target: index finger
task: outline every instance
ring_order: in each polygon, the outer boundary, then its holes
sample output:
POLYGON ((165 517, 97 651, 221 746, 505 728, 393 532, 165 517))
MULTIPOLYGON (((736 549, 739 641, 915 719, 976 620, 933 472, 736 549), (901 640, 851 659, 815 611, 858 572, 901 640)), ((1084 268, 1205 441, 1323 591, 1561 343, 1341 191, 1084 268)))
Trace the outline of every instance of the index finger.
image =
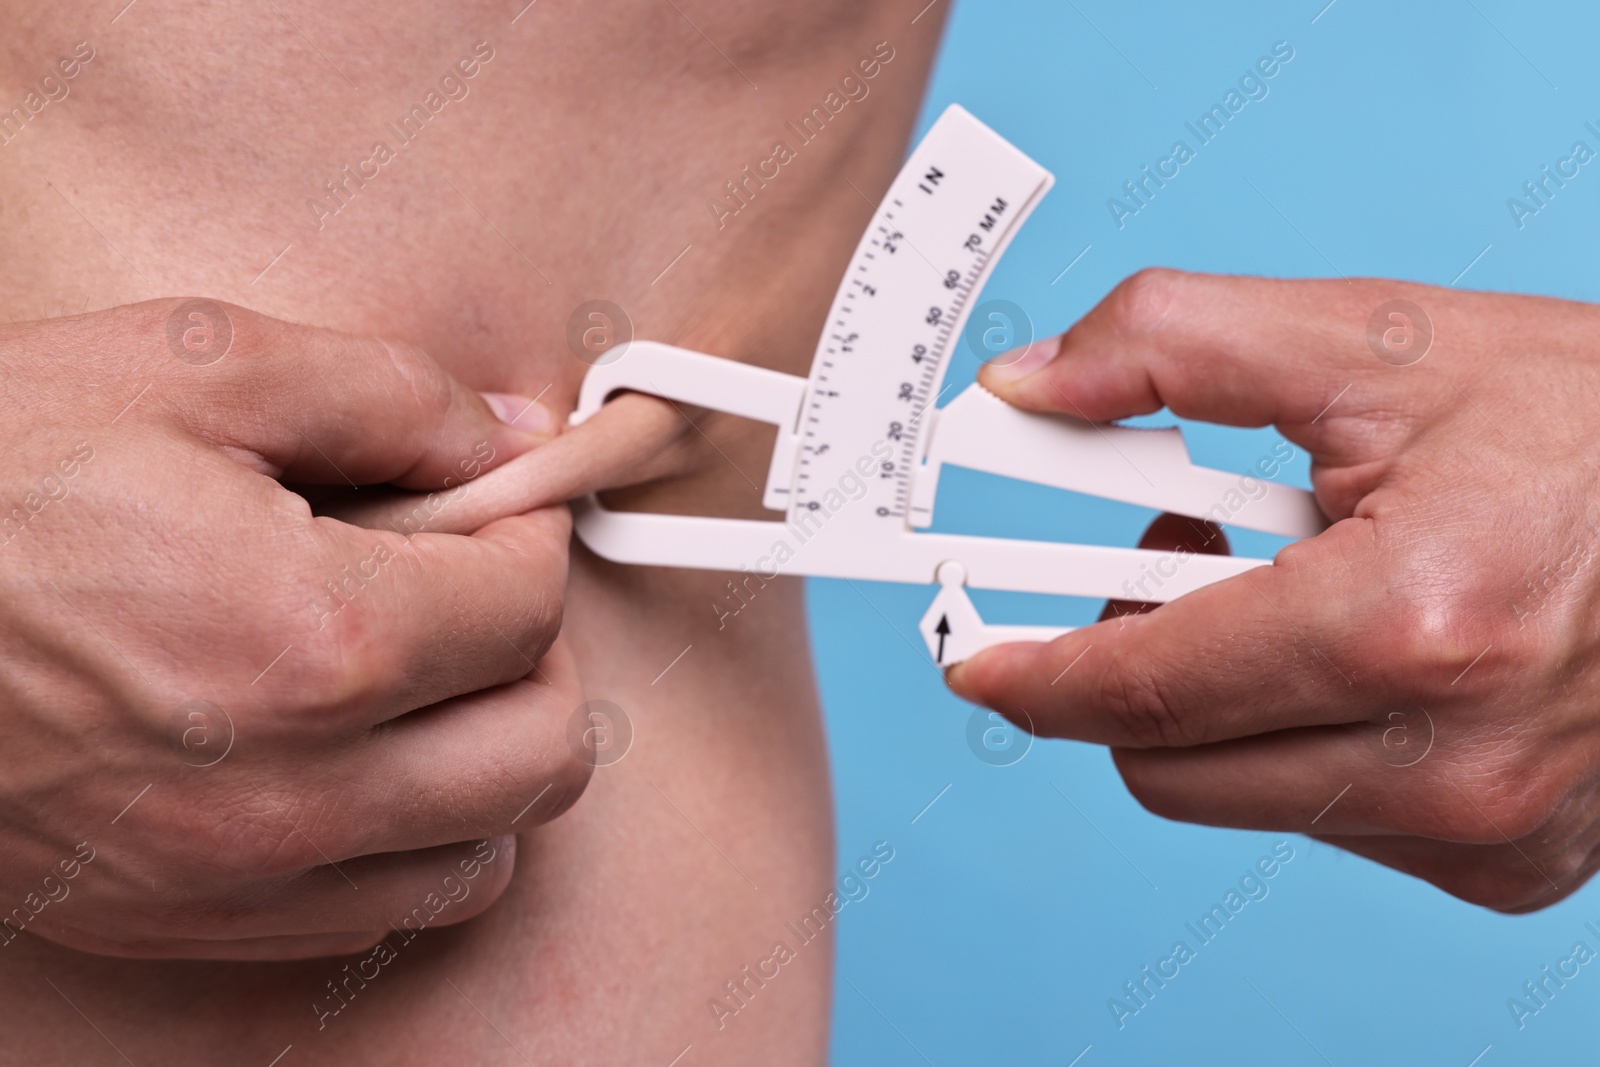
POLYGON ((312 547, 271 578, 293 628, 286 630, 277 611, 264 615, 276 630, 292 638, 279 666, 245 686, 244 706, 272 714, 291 731, 363 729, 453 697, 505 684, 532 673, 561 628, 571 522, 564 506, 500 519, 469 536, 365 530, 324 518, 309 519, 309 536, 296 529, 293 536, 312 547))
MULTIPOLYGON (((1373 715, 1366 665, 1375 661, 1371 644, 1381 633, 1363 614, 1379 607, 1352 597, 1357 573, 1370 570, 1371 527, 1367 520, 1347 519, 1313 540, 1287 547, 1274 563, 1200 589, 1143 614, 1110 619, 1049 642, 999 645, 950 669, 946 679, 957 694, 1031 723, 1036 733, 1128 748, 1193 746, 1294 727, 1359 722, 1373 715)), ((1425 679, 1385 679, 1385 694, 1398 701, 1425 679)))

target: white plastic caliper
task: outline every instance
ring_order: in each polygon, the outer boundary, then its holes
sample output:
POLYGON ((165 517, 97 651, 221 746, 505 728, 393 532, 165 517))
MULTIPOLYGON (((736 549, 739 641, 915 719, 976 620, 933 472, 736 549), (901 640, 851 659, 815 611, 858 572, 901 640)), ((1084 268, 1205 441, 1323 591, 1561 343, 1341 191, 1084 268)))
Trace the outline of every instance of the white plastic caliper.
MULTIPOLYGON (((943 667, 1004 641, 1052 639, 1067 629, 985 624, 964 587, 1115 599, 1169 554, 1137 549, 919 532, 931 523, 941 468, 948 464, 1195 517, 1206 517, 1226 498, 1229 523, 1290 537, 1314 536, 1326 524, 1308 492, 1264 482, 1241 495, 1239 475, 1192 466, 1180 430, 1142 430, 1021 412, 974 384, 940 410, 941 382, 977 293, 1012 236, 1053 182, 1053 176, 959 106, 950 106, 913 151, 863 236, 838 288, 807 380, 655 342, 633 341, 617 359, 588 371, 571 422, 582 422, 619 390, 639 391, 777 425, 778 435, 763 496, 766 507, 787 512, 783 522, 609 511, 591 498, 576 507, 576 532, 591 550, 614 562, 752 572, 768 579, 780 573, 941 586, 919 626, 933 660, 943 667)), ((1164 601, 1263 564, 1262 560, 1193 555, 1147 599, 1164 601)))

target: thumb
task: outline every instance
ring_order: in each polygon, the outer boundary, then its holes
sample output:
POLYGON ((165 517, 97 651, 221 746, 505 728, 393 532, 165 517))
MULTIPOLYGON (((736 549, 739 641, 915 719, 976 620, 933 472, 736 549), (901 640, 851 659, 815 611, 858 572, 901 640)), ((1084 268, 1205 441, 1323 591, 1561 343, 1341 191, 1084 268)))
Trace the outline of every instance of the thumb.
POLYGON ((162 350, 173 345, 174 322, 210 345, 194 351, 172 347, 172 357, 157 360, 168 388, 161 390, 167 407, 191 433, 214 444, 256 457, 273 475, 308 484, 363 485, 392 482, 410 488, 442 488, 465 481, 541 443, 560 428, 552 413, 527 398, 477 393, 456 380, 423 350, 407 343, 288 323, 235 306, 207 300, 153 302, 124 309, 162 350))
POLYGON ((1152 268, 1126 279, 1067 333, 994 360, 979 373, 981 385, 1025 410, 1061 413, 1106 422, 1168 408, 1178 416, 1228 425, 1291 427, 1310 424, 1354 381, 1371 378, 1382 385, 1381 390, 1360 390, 1367 396, 1412 385, 1407 369, 1376 358, 1367 341, 1368 324, 1376 308, 1397 295, 1432 302, 1438 290, 1393 282, 1297 281, 1195 274, 1152 268))

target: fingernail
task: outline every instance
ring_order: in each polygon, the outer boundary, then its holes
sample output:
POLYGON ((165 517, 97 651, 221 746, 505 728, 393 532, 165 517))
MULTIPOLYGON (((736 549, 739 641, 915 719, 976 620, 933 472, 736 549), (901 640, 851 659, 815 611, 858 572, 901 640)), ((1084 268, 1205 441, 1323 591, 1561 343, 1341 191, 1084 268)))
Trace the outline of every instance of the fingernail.
POLYGON ((962 678, 964 661, 950 666, 945 669, 944 676, 947 686, 958 695, 962 695, 960 684, 962 678))
POLYGON ((553 412, 537 400, 514 394, 484 392, 480 394, 493 412, 502 422, 529 433, 548 435, 556 432, 558 428, 557 420, 553 412))
POLYGON ((1010 384, 1029 376, 1051 361, 1057 347, 1053 339, 1034 340, 1024 348, 1004 353, 990 361, 984 366, 985 377, 995 383, 1010 384))

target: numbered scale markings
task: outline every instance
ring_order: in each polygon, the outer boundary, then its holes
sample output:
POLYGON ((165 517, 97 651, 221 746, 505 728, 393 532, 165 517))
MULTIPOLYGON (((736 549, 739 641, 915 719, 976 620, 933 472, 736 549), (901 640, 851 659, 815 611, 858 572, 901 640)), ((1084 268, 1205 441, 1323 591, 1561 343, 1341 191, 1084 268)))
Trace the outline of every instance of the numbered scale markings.
MULTIPOLYGON (((779 429, 763 498, 784 522, 611 512, 592 500, 576 505, 578 536, 600 556, 624 563, 906 582, 940 587, 920 626, 932 663, 947 666, 1002 640, 1050 640, 1063 628, 994 626, 983 621, 965 593, 971 587, 1089 597, 1120 597, 1166 555, 1140 549, 930 533, 939 476, 946 464, 1197 517, 1213 517, 1224 502, 1229 523, 1292 537, 1314 536, 1326 524, 1308 493, 1273 484, 1242 499, 1239 475, 1193 466, 1178 430, 1146 431, 1020 412, 974 384, 944 404, 944 377, 975 298, 1012 237, 1054 180, 1050 174, 958 106, 951 106, 912 153, 861 238, 826 318, 807 380, 654 342, 634 341, 622 358, 590 369, 571 421, 581 423, 618 390, 635 390, 771 423, 779 429)), ((1150 599, 1171 599, 1266 561, 1194 555, 1150 599)))

